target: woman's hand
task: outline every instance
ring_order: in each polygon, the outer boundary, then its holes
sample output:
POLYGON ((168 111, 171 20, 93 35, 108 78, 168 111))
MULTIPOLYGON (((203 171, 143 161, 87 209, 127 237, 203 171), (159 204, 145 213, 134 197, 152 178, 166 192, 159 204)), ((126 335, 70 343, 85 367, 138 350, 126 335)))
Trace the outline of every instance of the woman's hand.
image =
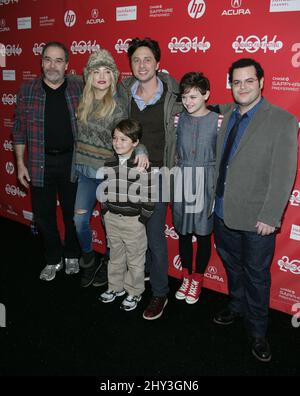
POLYGON ((134 162, 136 165, 137 163, 137 169, 141 170, 142 171, 146 169, 148 169, 149 165, 149 159, 147 155, 143 154, 138 154, 140 155, 136 155, 134 162))

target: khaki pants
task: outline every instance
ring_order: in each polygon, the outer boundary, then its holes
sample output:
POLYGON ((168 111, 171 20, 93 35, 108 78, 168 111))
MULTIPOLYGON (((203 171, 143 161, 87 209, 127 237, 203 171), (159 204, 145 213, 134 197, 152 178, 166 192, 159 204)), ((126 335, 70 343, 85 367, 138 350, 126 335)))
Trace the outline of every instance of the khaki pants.
POLYGON ((138 296, 142 294, 144 290, 144 273, 145 257, 147 246, 147 240, 145 226, 139 221, 137 216, 124 216, 108 212, 104 215, 104 219, 108 242, 110 249, 110 259, 108 267, 108 285, 109 289, 116 291, 126 290, 128 294, 138 296))

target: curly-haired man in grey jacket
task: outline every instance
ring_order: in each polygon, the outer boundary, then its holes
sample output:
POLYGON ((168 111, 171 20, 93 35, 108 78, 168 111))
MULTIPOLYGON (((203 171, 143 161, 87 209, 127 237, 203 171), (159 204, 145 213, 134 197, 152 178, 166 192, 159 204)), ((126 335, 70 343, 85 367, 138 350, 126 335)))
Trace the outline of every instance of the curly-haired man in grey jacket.
MULTIPOLYGON (((175 155, 176 131, 174 120, 176 114, 182 110, 181 102, 178 98, 178 85, 175 79, 165 73, 158 72, 161 53, 158 42, 149 38, 140 39, 136 38, 131 41, 128 51, 133 77, 125 78, 119 85, 118 90, 121 100, 128 112, 128 116, 141 122, 143 129, 143 137, 141 142, 147 147, 149 154, 149 159, 153 166, 160 167, 172 167, 175 155)), ((167 207, 167 203, 161 199, 155 206, 155 210, 147 225, 148 249, 146 267, 150 273, 150 279, 153 295, 149 304, 143 314, 144 319, 153 320, 160 317, 168 301, 167 296, 169 290, 168 283, 168 262, 167 245, 164 232, 167 207)))

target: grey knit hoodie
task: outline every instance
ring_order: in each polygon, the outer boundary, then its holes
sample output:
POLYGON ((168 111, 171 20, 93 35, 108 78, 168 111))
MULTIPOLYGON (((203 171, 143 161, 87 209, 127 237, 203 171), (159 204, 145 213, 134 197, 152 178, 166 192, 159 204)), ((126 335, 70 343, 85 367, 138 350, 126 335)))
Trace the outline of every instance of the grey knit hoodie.
MULTIPOLYGON (((92 116, 89 117, 87 125, 79 121, 78 122, 78 131, 75 163, 81 165, 89 166, 96 170, 97 170, 104 165, 105 160, 113 155, 112 140, 111 134, 115 127, 119 122, 127 117, 127 115, 124 109, 120 104, 118 100, 116 100, 117 104, 112 115, 111 116, 107 116, 101 119, 96 119, 92 116)), ((98 104, 96 100, 94 104, 98 104)))

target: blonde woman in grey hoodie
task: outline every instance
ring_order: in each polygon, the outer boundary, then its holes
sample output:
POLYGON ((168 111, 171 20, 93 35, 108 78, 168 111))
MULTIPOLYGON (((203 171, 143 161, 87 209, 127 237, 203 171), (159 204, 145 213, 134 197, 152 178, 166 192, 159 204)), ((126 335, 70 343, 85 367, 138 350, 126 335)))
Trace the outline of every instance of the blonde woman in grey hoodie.
MULTIPOLYGON (((126 115, 116 96, 116 86, 119 76, 119 72, 112 56, 107 50, 103 49, 91 55, 84 70, 85 86, 78 110, 78 133, 75 163, 76 173, 78 177, 78 187, 76 199, 74 220, 79 241, 82 251, 80 265, 82 269, 81 286, 86 287, 92 284, 98 286, 107 283, 106 274, 99 277, 101 264, 96 263, 95 256, 92 246, 92 231, 90 225, 91 218, 96 202, 96 189, 102 180, 96 178, 97 170, 104 165, 105 160, 113 155, 111 132, 115 127, 126 115), (99 269, 98 279, 94 279, 99 269)), ((141 155, 138 159, 142 162, 147 160, 147 155, 141 155)), ((145 153, 144 147, 139 147, 138 153, 145 153)))

